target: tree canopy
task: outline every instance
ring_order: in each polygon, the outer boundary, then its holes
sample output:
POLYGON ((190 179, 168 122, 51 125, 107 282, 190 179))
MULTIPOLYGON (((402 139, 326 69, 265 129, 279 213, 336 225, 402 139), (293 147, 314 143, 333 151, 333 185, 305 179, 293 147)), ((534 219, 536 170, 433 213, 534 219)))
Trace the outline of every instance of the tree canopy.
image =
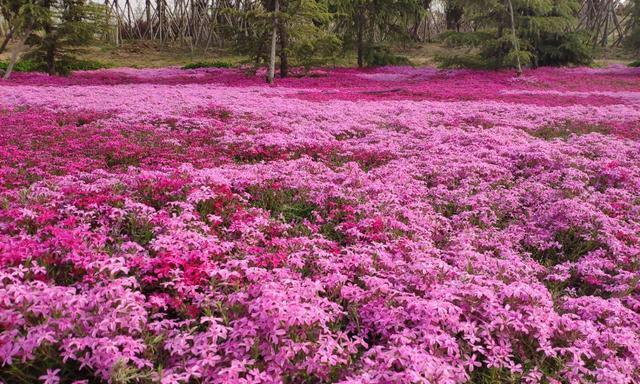
POLYGON ((353 55, 359 67, 408 64, 408 60, 397 54, 397 48, 431 40, 435 37, 446 46, 467 48, 466 54, 439 56, 440 65, 447 67, 475 67, 490 68, 590 64, 594 45, 620 44, 640 55, 640 0, 630 0, 623 3, 613 0, 251 0, 239 2, 232 0, 145 0, 143 10, 133 11, 130 2, 111 0, 99 4, 86 0, 1 0, 0 11, 8 28, 0 47, 1 53, 12 39, 16 43, 12 58, 27 57, 40 69, 59 74, 68 72, 76 49, 99 37, 114 36, 116 44, 127 39, 156 39, 163 43, 174 42, 207 51, 213 44, 244 56, 256 66, 266 65, 272 56, 279 62, 278 76, 287 77, 290 65, 306 67, 335 63, 340 56, 353 55))

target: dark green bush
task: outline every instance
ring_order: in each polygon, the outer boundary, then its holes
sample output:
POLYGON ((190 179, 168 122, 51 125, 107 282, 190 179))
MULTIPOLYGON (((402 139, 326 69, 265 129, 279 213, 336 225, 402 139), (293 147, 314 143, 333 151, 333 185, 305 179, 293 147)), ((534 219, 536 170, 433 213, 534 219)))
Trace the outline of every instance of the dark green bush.
POLYGON ((215 61, 211 62, 207 61, 198 61, 200 62, 195 62, 187 64, 182 67, 182 69, 186 70, 204 68, 230 68, 233 66, 231 63, 223 61, 215 61))
MULTIPOLYGON (((56 69, 56 73, 65 75, 69 74, 73 71, 80 70, 94 70, 108 68, 109 66, 98 61, 77 59, 77 58, 71 56, 63 56, 55 62, 56 69)), ((22 60, 16 63, 13 70, 16 72, 46 72, 46 63, 36 54, 27 59, 22 60)), ((0 62, 0 69, 7 70, 8 62, 0 62)))
POLYGON ((494 37, 496 34, 486 31, 468 32, 446 31, 437 36, 442 43, 448 47, 475 47, 480 46, 484 42, 494 37))
MULTIPOLYGON (((98 69, 109 68, 109 65, 93 60, 86 60, 78 59, 72 56, 63 55, 55 63, 56 74, 67 75, 74 71, 89 71, 98 69)), ((37 52, 28 56, 28 58, 17 62, 13 69, 16 72, 47 72, 47 64, 37 52)), ((0 69, 6 70, 8 63, 6 62, 0 62, 0 69)))
POLYGON ((403 56, 393 53, 388 47, 377 45, 372 45, 365 48, 364 56, 364 60, 365 64, 369 67, 374 67, 392 65, 411 65, 409 59, 403 56))
POLYGON ((109 65, 96 61, 92 60, 88 60, 78 59, 71 56, 63 56, 55 63, 57 71, 57 73, 64 74, 68 74, 73 71, 88 70, 95 70, 107 68, 109 67, 109 65))
POLYGON ((629 67, 640 67, 640 60, 637 60, 628 64, 629 67))
POLYGON ((537 44, 537 52, 535 52, 535 62, 536 66, 554 66, 571 64, 580 65, 587 65, 591 63, 592 59, 592 51, 588 43, 588 36, 583 32, 571 32, 559 35, 555 35, 549 34, 537 44))
POLYGON ((495 64, 489 62, 480 56, 476 54, 465 54, 461 55, 437 55, 433 58, 437 61, 440 68, 460 68, 483 69, 496 69, 495 64))
MULTIPOLYGON (((27 72, 38 71, 39 69, 38 65, 32 61, 30 60, 23 60, 16 63, 13 69, 13 71, 18 72, 27 72)), ((8 67, 8 62, 0 62, 0 69, 6 71, 7 67, 8 67)))
POLYGON ((293 43, 289 52, 291 57, 295 63, 303 66, 307 70, 314 66, 320 66, 335 62, 337 52, 341 51, 341 41, 334 34, 325 34, 322 36, 314 36, 314 38, 309 38, 293 43))

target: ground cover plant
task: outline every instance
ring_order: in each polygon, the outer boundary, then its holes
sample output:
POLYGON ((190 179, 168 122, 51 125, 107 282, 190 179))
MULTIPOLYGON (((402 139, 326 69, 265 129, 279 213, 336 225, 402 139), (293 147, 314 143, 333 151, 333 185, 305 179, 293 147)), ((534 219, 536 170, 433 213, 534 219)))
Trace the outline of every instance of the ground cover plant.
POLYGON ((408 67, 311 71, 308 76, 280 80, 273 86, 264 85, 264 72, 249 77, 239 69, 113 69, 79 72, 64 78, 22 72, 0 86, 0 379, 6 383, 584 383, 635 383, 640 375, 640 69, 620 66, 607 68, 537 69, 515 79, 512 72, 446 71, 408 67))

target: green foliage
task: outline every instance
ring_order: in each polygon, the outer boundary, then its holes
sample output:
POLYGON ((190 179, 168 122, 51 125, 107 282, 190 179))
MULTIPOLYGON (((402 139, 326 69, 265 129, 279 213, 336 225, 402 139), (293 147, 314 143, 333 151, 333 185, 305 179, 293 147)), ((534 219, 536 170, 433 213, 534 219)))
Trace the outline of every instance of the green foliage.
POLYGON ((628 64, 629 67, 640 67, 640 60, 637 60, 628 64))
POLYGON ((517 42, 521 48, 517 52, 514 48, 516 43, 513 39, 511 35, 503 35, 503 36, 486 41, 482 46, 480 50, 480 55, 488 64, 491 68, 511 67, 515 66, 518 56, 523 66, 528 64, 533 60, 533 55, 531 51, 527 50, 527 42, 520 39, 517 42))
POLYGON ((460 68, 483 69, 494 69, 494 67, 478 54, 459 54, 455 55, 438 55, 434 56, 435 61, 438 62, 438 68, 460 68))
POLYGON ((611 128, 600 124, 591 124, 569 121, 567 121, 561 124, 549 125, 526 131, 532 136, 546 140, 560 139, 565 140, 575 135, 578 136, 584 135, 592 133, 607 134, 611 133, 611 128))
POLYGON ((437 58, 442 67, 498 68, 515 66, 518 60, 524 65, 541 66, 566 65, 570 64, 585 65, 590 64, 592 53, 588 43, 588 35, 584 32, 574 32, 580 3, 576 0, 512 0, 514 11, 515 39, 511 29, 511 17, 507 3, 502 0, 488 0, 477 2, 459 0, 465 8, 465 13, 477 29, 472 32, 462 32, 448 31, 439 38, 446 46, 478 48, 478 52, 468 56, 446 57, 437 58))
MULTIPOLYGON (((365 56, 369 50, 369 63, 376 61, 381 52, 370 52, 375 47, 400 42, 405 43, 411 39, 410 32, 406 26, 409 19, 422 17, 423 2, 412 0, 331 0, 331 8, 335 10, 337 30, 341 35, 345 49, 356 49, 358 56, 358 65, 362 67, 367 64, 365 56)), ((390 55, 386 55, 385 60, 390 59, 390 55)), ((402 59, 393 59, 397 61, 402 59)))
MULTIPOLYGON (((59 58, 55 63, 56 67, 56 73, 61 74, 68 74, 73 71, 86 70, 95 70, 107 68, 110 66, 108 65, 97 61, 91 60, 86 60, 78 59, 72 56, 65 55, 59 58)), ((41 69, 46 69, 42 64, 41 69)))
MULTIPOLYGON (((60 369, 59 375, 62 379, 61 384, 66 384, 70 383, 74 380, 86 380, 91 383, 96 382, 90 369, 86 367, 81 367, 80 363, 72 359, 63 362, 63 356, 60 356, 61 346, 57 343, 52 343, 44 342, 32 352, 34 356, 32 360, 24 362, 19 359, 14 359, 13 363, 0 366, 0 378, 6 383, 38 383, 43 381, 39 377, 46 374, 47 369, 60 369)), ((38 321, 40 317, 31 318, 27 316, 24 321, 29 324, 33 324, 38 321)))
POLYGON ((588 35, 583 31, 581 32, 570 32, 563 34, 551 34, 544 40, 540 41, 537 47, 536 64, 540 66, 548 66, 574 64, 577 65, 589 65, 592 61, 592 51, 588 44, 588 35))
POLYGON ((575 262, 590 252, 599 249, 607 249, 606 245, 602 243, 591 234, 585 234, 580 228, 570 228, 570 229, 559 231, 555 234, 554 240, 560 244, 560 248, 550 248, 542 250, 534 248, 529 248, 532 258, 545 266, 550 267, 566 262, 575 262))
POLYGON ((186 70, 204 68, 230 68, 233 66, 231 63, 224 61, 218 60, 213 62, 207 61, 202 61, 190 63, 183 66, 182 69, 186 70))
MULTIPOLYGON (((71 56, 63 56, 56 62, 57 68, 57 73, 63 74, 67 74, 73 71, 80 70, 93 70, 109 68, 109 65, 97 61, 89 60, 83 60, 75 58, 71 56)), ((37 61, 33 58, 31 59, 27 59, 17 62, 13 69, 16 72, 45 72, 47 69, 46 64, 42 61, 37 61)), ((0 69, 6 70, 8 66, 8 62, 0 62, 0 69)))
POLYGON ((625 47, 630 50, 640 53, 640 0, 631 0, 626 3, 625 12, 626 16, 629 20, 629 33, 625 37, 623 41, 625 47))
POLYGON ((342 48, 342 41, 331 29, 331 24, 334 16, 329 12, 327 1, 301 1, 297 4, 288 1, 287 13, 282 21, 287 26, 289 41, 287 52, 294 65, 299 65, 308 69, 313 66, 335 63, 338 54, 342 48))
POLYGON ((494 37, 495 33, 488 31, 457 32, 449 30, 444 32, 438 36, 439 39, 445 46, 453 48, 464 47, 477 47, 494 37))
POLYGON ((384 46, 378 45, 373 45, 365 47, 364 56, 364 60, 365 64, 369 67, 374 67, 392 65, 409 65, 411 64, 408 58, 398 55, 394 54, 390 49, 384 46))
POLYGON ((326 34, 318 38, 303 39, 297 40, 291 48, 291 52, 294 59, 307 70, 314 66, 326 64, 335 61, 336 57, 336 53, 340 51, 342 44, 341 40, 336 36, 332 34, 326 34))
POLYGON ((146 219, 138 217, 133 214, 128 214, 121 228, 121 234, 125 236, 130 240, 144 246, 150 243, 154 239, 153 224, 146 219))
POLYGON ((245 18, 248 31, 229 31, 230 39, 235 42, 234 47, 238 53, 252 56, 253 64, 257 66, 267 64, 274 16, 278 19, 278 50, 281 57, 283 53, 293 65, 309 68, 315 65, 322 65, 335 62, 336 56, 342 47, 340 38, 332 31, 331 25, 334 15, 329 11, 327 1, 319 0, 279 0, 279 12, 275 15, 273 9, 274 4, 272 0, 263 0, 258 7, 245 12, 229 11, 236 16, 245 18), (284 45, 282 40, 285 36, 284 45))
MULTIPOLYGON (((31 60, 23 60, 18 62, 17 62, 13 69, 13 71, 18 72, 28 72, 39 71, 40 69, 38 65, 34 62, 31 60)), ((7 70, 8 64, 8 62, 0 62, 0 69, 3 70, 7 70)))
MULTIPOLYGON (((74 55, 78 47, 91 43, 103 22, 104 10, 101 6, 86 0, 39 0, 37 4, 43 10, 42 15, 32 26, 37 33, 32 33, 26 43, 33 49, 26 57, 51 74, 68 74, 73 70, 96 69, 105 67, 104 65, 94 62, 75 59, 74 55)), ((31 0, 18 0, 22 1, 33 1, 31 0)))
POLYGON ((253 198, 251 202, 253 206, 269 211, 272 217, 276 219, 283 218, 286 223, 299 223, 303 221, 312 219, 312 213, 319 207, 311 201, 305 196, 304 192, 292 189, 278 189, 255 187, 251 187, 248 191, 253 198))

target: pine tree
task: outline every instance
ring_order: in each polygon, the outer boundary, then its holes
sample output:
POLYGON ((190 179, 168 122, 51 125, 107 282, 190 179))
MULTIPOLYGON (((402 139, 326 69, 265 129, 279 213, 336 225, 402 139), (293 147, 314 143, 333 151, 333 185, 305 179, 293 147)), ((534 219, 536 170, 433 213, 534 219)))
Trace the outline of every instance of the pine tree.
POLYGON ((44 34, 34 42, 35 49, 33 57, 44 64, 49 74, 67 74, 69 70, 66 64, 73 59, 73 53, 75 48, 85 45, 91 42, 94 37, 97 24, 91 7, 86 0, 43 0, 44 7, 49 10, 50 16, 43 26, 44 34))
POLYGON ((423 3, 416 0, 334 0, 333 6, 338 15, 339 29, 342 33, 344 43, 347 48, 352 47, 356 50, 358 66, 383 64, 400 64, 395 56, 382 44, 410 39, 410 29, 405 27, 407 19, 415 16, 423 3))
POLYGON ((480 27, 478 31, 472 32, 448 33, 444 38, 448 43, 458 45, 474 45, 480 50, 475 60, 470 57, 445 57, 440 59, 445 65, 456 66, 474 65, 488 67, 515 67, 519 61, 524 65, 539 66, 577 64, 588 64, 592 59, 586 36, 579 32, 574 31, 580 5, 578 0, 485 0, 483 1, 468 1, 464 9, 473 16, 472 23, 480 27))
POLYGON ((239 53, 251 55, 256 65, 267 63, 271 69, 272 46, 274 35, 276 43, 273 58, 279 58, 279 77, 287 77, 290 64, 307 68, 316 65, 322 65, 334 60, 341 47, 341 42, 330 27, 333 15, 329 10, 327 0, 278 0, 278 11, 275 12, 275 0, 263 0, 258 8, 249 10, 240 15, 246 18, 249 30, 242 34, 237 34, 233 37, 237 42, 236 48, 239 53))

